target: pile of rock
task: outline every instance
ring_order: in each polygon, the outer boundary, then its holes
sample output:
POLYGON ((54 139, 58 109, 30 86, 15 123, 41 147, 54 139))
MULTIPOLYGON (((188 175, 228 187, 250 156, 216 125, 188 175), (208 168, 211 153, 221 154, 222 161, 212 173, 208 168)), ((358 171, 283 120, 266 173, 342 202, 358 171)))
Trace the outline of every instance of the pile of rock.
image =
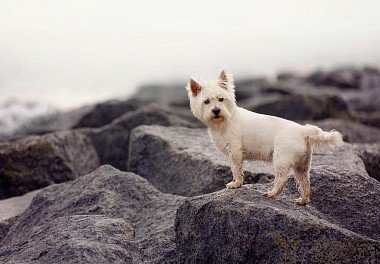
POLYGON ((298 195, 292 179, 282 196, 274 199, 264 197, 259 193, 270 188, 273 178, 270 164, 248 161, 245 165, 245 184, 241 189, 231 190, 224 189, 225 184, 231 179, 231 172, 226 159, 212 146, 205 128, 191 116, 187 104, 187 95, 183 87, 177 85, 163 86, 146 86, 130 100, 108 102, 70 113, 71 118, 44 121, 42 128, 30 126, 7 141, 0 144, 0 241, 0 263, 258 263, 377 263, 380 258, 380 129, 375 125, 380 111, 376 102, 380 87, 380 73, 374 69, 354 69, 349 68, 325 72, 317 72, 305 77, 290 73, 280 74, 276 82, 260 78, 249 78, 236 82, 238 104, 254 111, 281 116, 304 123, 313 123, 326 130, 336 129, 342 132, 347 143, 340 149, 329 152, 316 150, 314 154, 311 174, 312 190, 312 204, 305 206, 295 205, 293 201, 298 195))

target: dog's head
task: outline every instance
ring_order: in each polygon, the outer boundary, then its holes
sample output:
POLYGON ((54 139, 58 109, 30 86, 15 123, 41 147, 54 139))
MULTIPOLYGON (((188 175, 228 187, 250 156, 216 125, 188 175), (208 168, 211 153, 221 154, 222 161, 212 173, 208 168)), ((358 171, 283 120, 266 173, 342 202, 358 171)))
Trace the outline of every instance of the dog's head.
POLYGON ((218 126, 222 126, 228 123, 236 107, 236 103, 234 85, 232 75, 228 73, 226 69, 222 69, 216 81, 209 81, 199 82, 190 77, 187 87, 190 104, 191 109, 193 113, 200 121, 209 126, 217 127, 218 126))

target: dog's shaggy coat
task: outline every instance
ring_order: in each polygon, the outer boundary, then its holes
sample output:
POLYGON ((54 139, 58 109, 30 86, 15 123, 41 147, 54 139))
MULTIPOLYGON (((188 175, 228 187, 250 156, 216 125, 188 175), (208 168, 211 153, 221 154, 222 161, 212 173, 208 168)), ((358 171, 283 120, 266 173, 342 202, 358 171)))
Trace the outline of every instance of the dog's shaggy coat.
POLYGON ((226 187, 232 189, 241 187, 243 183, 243 160, 255 160, 272 161, 275 177, 273 189, 263 194, 273 198, 281 193, 287 183, 289 171, 293 169, 300 196, 295 202, 302 204, 310 203, 310 182, 309 175, 313 146, 328 148, 343 145, 342 135, 336 131, 326 132, 315 126, 309 125, 304 126, 288 120, 277 117, 255 113, 237 106, 235 98, 235 88, 232 76, 223 68, 216 81, 206 81, 200 82, 190 78, 187 88, 191 110, 198 119, 209 127, 209 134, 216 148, 226 155, 230 161, 233 179, 226 187))

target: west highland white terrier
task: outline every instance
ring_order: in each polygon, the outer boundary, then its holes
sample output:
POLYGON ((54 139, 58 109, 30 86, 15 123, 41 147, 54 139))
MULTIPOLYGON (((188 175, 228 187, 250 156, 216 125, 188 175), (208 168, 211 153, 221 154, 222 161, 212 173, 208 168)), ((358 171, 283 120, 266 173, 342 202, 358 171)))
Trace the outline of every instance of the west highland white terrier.
POLYGON ((309 174, 311 163, 313 147, 331 148, 343 144, 342 135, 336 131, 326 132, 314 125, 303 125, 278 117, 251 112, 236 105, 234 80, 230 74, 223 68, 216 81, 197 81, 190 77, 187 87, 191 110, 196 117, 207 126, 210 137, 217 149, 226 155, 230 163, 233 176, 233 180, 225 186, 229 189, 240 188, 244 183, 243 164, 244 160, 253 160, 272 161, 275 177, 273 189, 264 193, 265 196, 274 197, 281 194, 287 182, 289 171, 293 169, 297 186, 301 197, 296 199, 296 203, 304 205, 310 203, 310 181, 309 174))

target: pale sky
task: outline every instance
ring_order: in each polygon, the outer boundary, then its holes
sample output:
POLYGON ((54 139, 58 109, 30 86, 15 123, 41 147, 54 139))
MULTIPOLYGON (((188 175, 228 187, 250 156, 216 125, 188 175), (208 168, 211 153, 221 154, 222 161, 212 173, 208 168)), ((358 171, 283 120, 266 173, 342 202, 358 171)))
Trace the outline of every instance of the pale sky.
POLYGON ((319 67, 331 67, 342 64, 369 65, 380 66, 380 1, 344 1, 330 0, 308 1, 303 0, 281 1, 268 0, 263 1, 146 1, 45 0, 41 1, 1 0, 0 5, 0 97, 13 96, 46 101, 65 108, 101 100, 130 95, 140 83, 171 80, 184 80, 190 75, 206 78, 215 76, 222 66, 228 66, 236 76, 272 75, 279 71, 287 69, 306 72, 319 67))

